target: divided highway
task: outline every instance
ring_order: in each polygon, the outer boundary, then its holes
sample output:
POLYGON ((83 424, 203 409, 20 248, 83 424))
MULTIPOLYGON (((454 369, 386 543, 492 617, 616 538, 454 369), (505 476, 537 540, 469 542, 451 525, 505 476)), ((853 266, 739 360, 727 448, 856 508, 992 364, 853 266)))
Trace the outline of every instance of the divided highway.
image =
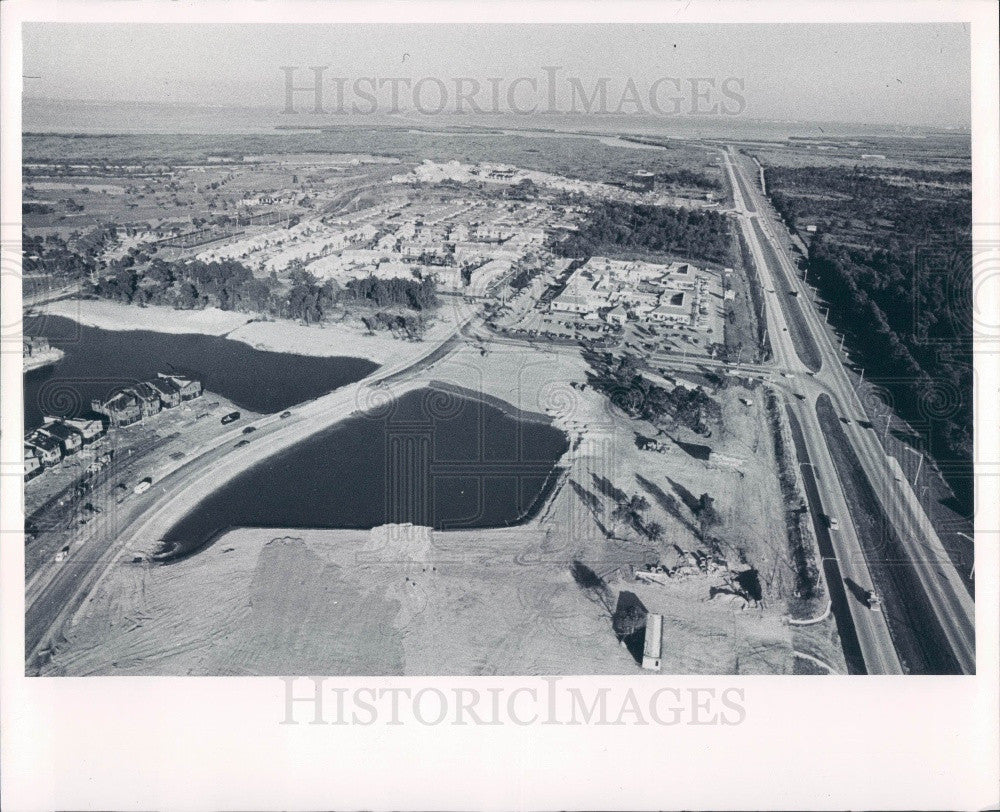
MULTIPOLYGON (((778 234, 782 227, 769 213, 769 206, 758 185, 747 177, 747 170, 730 150, 725 152, 726 168, 734 178, 735 207, 765 286, 776 292, 766 295, 768 324, 777 365, 788 369, 800 380, 807 395, 795 405, 812 461, 820 472, 821 496, 825 513, 839 516, 841 529, 834 534, 840 543, 835 545, 841 568, 846 572, 848 563, 860 571, 854 582, 864 589, 873 588, 862 552, 815 409, 815 398, 824 391, 829 395, 838 413, 850 418, 843 429, 886 515, 903 541, 906 551, 954 656, 963 673, 975 673, 975 606, 938 537, 907 481, 896 482, 885 453, 873 432, 861 426, 867 416, 844 368, 842 358, 816 309, 809 304, 809 288, 797 277, 795 265, 778 234), (820 367, 811 374, 798 356, 787 327, 800 319, 819 355, 820 367)), ((882 613, 865 609, 858 600, 849 602, 869 673, 898 673, 901 669, 882 613)))

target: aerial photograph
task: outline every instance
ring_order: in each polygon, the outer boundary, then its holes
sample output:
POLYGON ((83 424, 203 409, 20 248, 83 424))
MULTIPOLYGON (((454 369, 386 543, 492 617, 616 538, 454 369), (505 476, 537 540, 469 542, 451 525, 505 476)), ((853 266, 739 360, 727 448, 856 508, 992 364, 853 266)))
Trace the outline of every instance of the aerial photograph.
POLYGON ((969 34, 963 25, 197 25, 25 23, 21 117, 25 675, 32 676, 960 675, 976 672, 973 437, 972 185, 969 34))

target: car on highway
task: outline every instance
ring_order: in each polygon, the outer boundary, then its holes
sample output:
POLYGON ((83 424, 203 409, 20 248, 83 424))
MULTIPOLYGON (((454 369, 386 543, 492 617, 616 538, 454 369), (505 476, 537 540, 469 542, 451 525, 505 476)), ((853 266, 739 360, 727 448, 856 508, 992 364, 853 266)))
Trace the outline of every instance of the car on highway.
POLYGON ((246 426, 242 431, 243 434, 248 434, 252 433, 256 431, 256 427, 254 426, 246 426))
POLYGON ((826 515, 825 520, 827 526, 829 530, 835 531, 839 530, 839 522, 837 518, 832 516, 826 515))
POLYGON ((248 445, 251 441, 247 439, 241 439, 235 444, 234 448, 239 448, 248 445))
POLYGON ((145 477, 133 488, 133 493, 137 494, 141 494, 150 489, 152 482, 152 477, 145 477))
POLYGON ((286 410, 279 415, 280 419, 286 419, 290 417, 292 413, 291 412, 291 411, 286 410))
POLYGON ((225 425, 240 419, 241 415, 240 411, 234 411, 227 414, 221 418, 221 423, 225 425))

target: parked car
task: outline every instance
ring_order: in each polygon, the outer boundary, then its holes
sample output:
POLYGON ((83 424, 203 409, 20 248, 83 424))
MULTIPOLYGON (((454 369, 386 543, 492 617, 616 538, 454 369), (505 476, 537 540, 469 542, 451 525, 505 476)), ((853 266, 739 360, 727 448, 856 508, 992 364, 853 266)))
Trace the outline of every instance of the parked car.
POLYGON ((241 415, 240 411, 234 411, 229 413, 222 417, 221 422, 224 425, 228 424, 237 420, 240 419, 241 415))

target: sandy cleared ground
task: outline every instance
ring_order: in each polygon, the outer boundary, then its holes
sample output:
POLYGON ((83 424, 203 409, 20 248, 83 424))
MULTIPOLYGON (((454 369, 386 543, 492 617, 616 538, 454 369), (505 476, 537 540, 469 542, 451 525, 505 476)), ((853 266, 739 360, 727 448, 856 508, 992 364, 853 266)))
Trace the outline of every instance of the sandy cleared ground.
POLYGON ((844 668, 830 620, 801 632, 783 621, 791 584, 787 548, 770 437, 758 395, 752 408, 738 401, 748 393, 737 386, 720 393, 726 428, 707 441, 713 449, 743 460, 742 470, 697 459, 672 441, 706 441, 677 431, 663 453, 636 449, 634 435, 653 431, 615 412, 585 381, 585 364, 576 351, 549 352, 492 344, 485 355, 473 344, 420 372, 420 381, 442 381, 549 417, 570 436, 571 447, 559 463, 563 471, 552 495, 533 520, 517 528, 472 531, 386 530, 234 530, 194 557, 166 566, 133 561, 134 549, 113 567, 41 672, 47 674, 447 674, 640 673, 637 662, 612 631, 611 614, 624 593, 664 616, 663 671, 675 673, 791 673, 797 669, 796 647, 841 673, 844 668), (644 495, 651 504, 643 518, 663 525, 663 538, 653 543, 610 515, 620 495, 644 495), (705 491, 715 497, 723 523, 712 531, 721 544, 713 562, 701 540, 688 503, 705 491), (730 592, 732 574, 752 565, 760 572, 765 598, 761 606, 750 606, 730 592), (660 562, 673 573, 664 585, 638 583, 634 570, 648 562, 660 562), (579 561, 604 579, 601 594, 580 588, 571 572, 579 561))
MULTIPOLYGON (((258 321, 248 314, 209 308, 201 310, 177 310, 162 306, 148 306, 143 308, 106 301, 67 299, 45 304, 45 313, 72 319, 86 325, 111 330, 146 330, 173 333, 216 335, 244 342, 258 349, 304 355, 363 357, 380 364, 408 352, 419 352, 420 344, 393 338, 389 333, 366 334, 362 326, 345 323, 308 326, 286 320, 258 321)), ((448 333, 465 310, 462 304, 447 300, 437 312, 434 322, 424 336, 429 343, 448 333)))

